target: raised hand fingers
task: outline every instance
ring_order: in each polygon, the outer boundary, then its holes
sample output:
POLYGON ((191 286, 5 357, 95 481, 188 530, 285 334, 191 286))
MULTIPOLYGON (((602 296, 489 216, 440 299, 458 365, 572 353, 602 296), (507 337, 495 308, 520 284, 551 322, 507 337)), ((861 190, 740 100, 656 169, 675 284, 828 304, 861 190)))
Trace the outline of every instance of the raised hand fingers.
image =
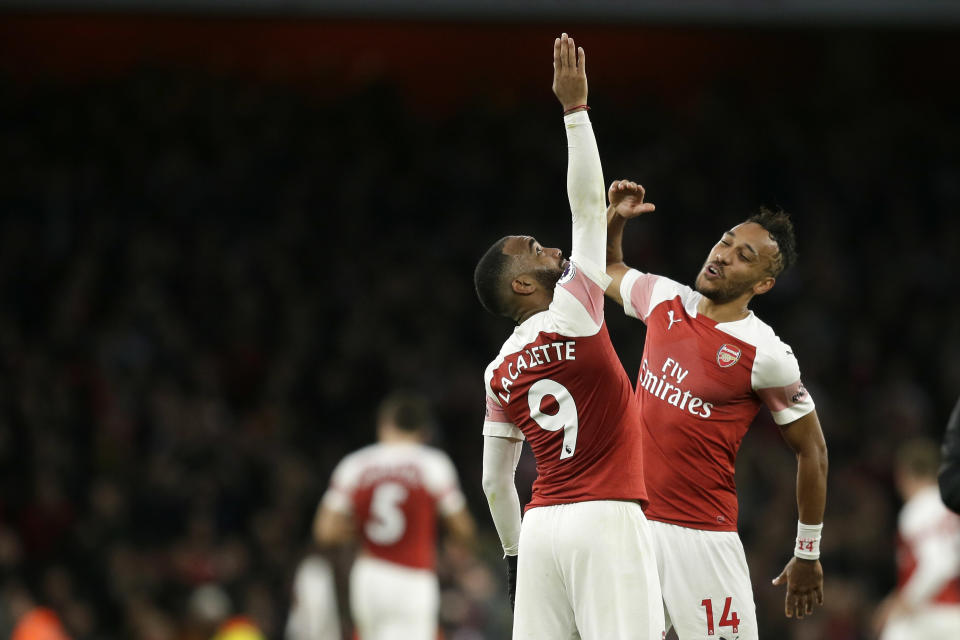
POLYGON ((563 63, 562 48, 561 38, 557 37, 555 40, 553 56, 553 61, 555 70, 559 70, 563 67, 563 63))
POLYGON ((566 65, 570 70, 576 69, 576 48, 574 40, 565 33, 562 35, 565 47, 564 51, 566 59, 566 65))
POLYGON ((643 186, 636 183, 636 182, 629 180, 623 179, 613 181, 609 189, 611 191, 621 191, 619 192, 627 191, 637 193, 642 197, 645 193, 643 186))

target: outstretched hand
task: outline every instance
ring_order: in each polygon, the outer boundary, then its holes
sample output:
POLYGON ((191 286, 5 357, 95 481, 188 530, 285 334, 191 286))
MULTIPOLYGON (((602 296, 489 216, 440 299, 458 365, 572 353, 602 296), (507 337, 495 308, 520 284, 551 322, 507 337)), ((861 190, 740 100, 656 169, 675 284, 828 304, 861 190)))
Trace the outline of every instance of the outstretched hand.
POLYGON ((785 599, 785 616, 800 618, 813 613, 814 604, 823 605, 823 571, 819 560, 804 560, 793 557, 778 577, 773 580, 774 585, 786 584, 787 588, 785 599))
POLYGON ((565 111, 581 105, 586 105, 588 92, 585 68, 585 54, 583 48, 577 48, 573 39, 564 33, 554 42, 553 61, 554 70, 553 85, 553 91, 561 103, 565 111))
POLYGON ((655 210, 655 204, 644 202, 645 191, 643 186, 629 180, 616 180, 611 185, 608 191, 609 206, 614 209, 615 214, 627 219, 651 212, 655 210))

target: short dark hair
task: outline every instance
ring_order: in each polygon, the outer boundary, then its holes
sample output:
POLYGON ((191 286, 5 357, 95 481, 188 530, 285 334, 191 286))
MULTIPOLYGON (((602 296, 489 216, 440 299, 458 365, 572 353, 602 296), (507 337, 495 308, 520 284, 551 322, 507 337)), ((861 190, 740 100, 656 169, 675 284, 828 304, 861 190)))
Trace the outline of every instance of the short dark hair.
POLYGON ((788 213, 780 209, 772 210, 762 206, 757 212, 744 222, 757 223, 764 228, 776 243, 778 248, 778 253, 771 269, 771 276, 776 277, 795 263, 797 258, 796 242, 793 224, 788 213))
POLYGON ((381 402, 378 414, 378 420, 392 422, 398 429, 409 432, 425 430, 431 425, 433 419, 429 403, 425 397, 417 393, 409 391, 395 391, 389 395, 381 402))
POLYGON ((511 258, 503 253, 503 249, 508 237, 504 237, 493 244, 480 259, 476 266, 474 274, 474 284, 477 295, 484 308, 489 312, 498 316, 508 316, 503 288, 503 282, 507 273, 507 268, 511 258))

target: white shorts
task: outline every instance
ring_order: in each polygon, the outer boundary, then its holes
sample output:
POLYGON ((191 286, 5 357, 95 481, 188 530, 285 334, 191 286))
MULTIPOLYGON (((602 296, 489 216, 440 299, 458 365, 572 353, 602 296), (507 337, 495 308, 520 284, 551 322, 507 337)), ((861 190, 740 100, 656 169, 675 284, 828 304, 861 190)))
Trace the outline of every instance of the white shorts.
POLYGON ((350 579, 350 608, 360 640, 437 640, 439 591, 437 576, 433 571, 410 568, 367 556, 359 556, 353 564, 350 579))
POLYGON ((664 630, 660 592, 648 526, 639 504, 625 501, 589 501, 529 509, 522 520, 518 557, 518 578, 513 633, 514 640, 564 640, 580 638, 587 640, 661 640, 664 630))
POLYGON ((891 618, 885 626, 881 636, 881 640, 954 640, 960 637, 960 605, 931 605, 911 614, 891 618))
POLYGON ((667 629, 675 627, 679 640, 758 640, 756 613, 751 582, 742 544, 737 533, 698 530, 650 520, 650 528, 654 542, 664 604, 664 615, 667 629))

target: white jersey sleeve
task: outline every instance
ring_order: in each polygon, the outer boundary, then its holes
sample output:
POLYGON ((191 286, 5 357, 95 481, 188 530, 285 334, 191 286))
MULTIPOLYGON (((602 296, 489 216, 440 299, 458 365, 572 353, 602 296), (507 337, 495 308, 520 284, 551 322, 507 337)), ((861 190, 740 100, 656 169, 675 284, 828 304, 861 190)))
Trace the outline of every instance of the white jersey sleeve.
POLYGON ((586 111, 580 111, 564 117, 568 144, 568 161, 567 188, 572 217, 572 240, 571 261, 576 262, 586 276, 605 289, 611 279, 605 274, 606 238, 606 209, 605 188, 598 148, 593 129, 586 111))
POLYGON ((356 490, 361 468, 358 457, 361 452, 355 452, 344 458, 334 469, 329 486, 322 499, 322 504, 331 510, 350 515, 353 511, 353 505, 352 496, 356 490))
POLYGON ((483 435, 488 436, 508 438, 519 440, 526 439, 522 432, 506 415, 500 403, 494 395, 489 385, 490 375, 489 370, 486 379, 485 386, 487 391, 486 400, 485 415, 483 427, 483 435))
POLYGON ((646 323, 648 316, 657 305, 672 298, 679 297, 683 306, 688 313, 692 315, 696 314, 697 305, 702 296, 687 286, 683 285, 663 276, 641 272, 635 269, 629 269, 622 279, 620 289, 625 314, 631 317, 639 319, 646 323))
POLYGON ((437 449, 428 448, 425 456, 424 475, 425 486, 436 501, 438 512, 445 516, 457 512, 465 506, 465 498, 460 488, 455 467, 447 454, 437 449))
POLYGON ((814 411, 815 405, 811 396, 802 383, 799 365, 790 346, 784 343, 771 332, 772 338, 758 346, 753 368, 751 383, 754 390, 768 408, 777 424, 782 426, 790 423, 814 411))

